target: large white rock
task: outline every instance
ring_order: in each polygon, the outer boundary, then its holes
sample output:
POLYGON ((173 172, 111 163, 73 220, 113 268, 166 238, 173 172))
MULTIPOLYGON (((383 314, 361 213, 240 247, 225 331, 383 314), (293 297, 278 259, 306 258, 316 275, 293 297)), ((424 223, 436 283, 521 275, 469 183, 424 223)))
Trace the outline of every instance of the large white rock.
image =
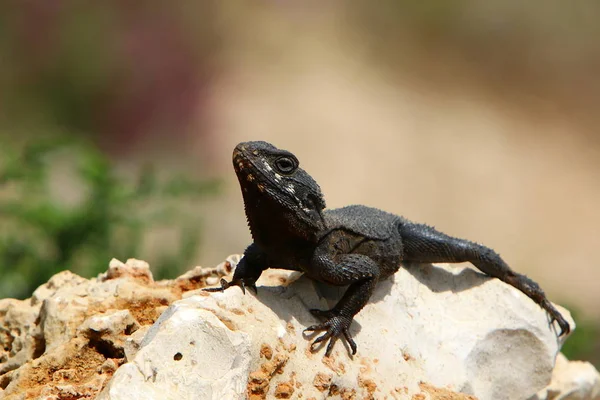
POLYGON ((600 400, 600 374, 590 362, 574 361, 569 361, 563 354, 559 354, 556 361, 551 383, 530 400, 600 400))
POLYGON ((166 311, 146 334, 133 360, 119 368, 110 383, 97 399, 152 400, 157 399, 241 399, 245 390, 250 364, 250 341, 247 333, 230 331, 212 312, 191 305, 185 302, 177 302, 166 311))
MULTIPOLYGON (((343 291, 310 281, 296 273, 267 270, 259 282, 258 298, 235 287, 222 293, 188 292, 186 298, 174 303, 145 335, 137 352, 128 353, 129 362, 120 367, 100 399, 160 398, 171 399, 272 398, 323 398, 334 395, 362 398, 391 399, 409 398, 422 392, 426 399, 429 388, 434 387, 472 394, 481 399, 528 399, 549 384, 555 359, 564 338, 557 338, 556 327, 550 326, 547 314, 536 304, 516 289, 464 266, 410 265, 379 285, 369 303, 357 316, 351 330, 358 346, 358 354, 352 358, 341 340, 336 344, 332 357, 323 358, 324 348, 315 353, 310 352, 310 343, 302 333, 304 328, 317 322, 307 310, 311 308, 329 309, 343 291)), ((569 311, 559 308, 573 327, 569 311)))

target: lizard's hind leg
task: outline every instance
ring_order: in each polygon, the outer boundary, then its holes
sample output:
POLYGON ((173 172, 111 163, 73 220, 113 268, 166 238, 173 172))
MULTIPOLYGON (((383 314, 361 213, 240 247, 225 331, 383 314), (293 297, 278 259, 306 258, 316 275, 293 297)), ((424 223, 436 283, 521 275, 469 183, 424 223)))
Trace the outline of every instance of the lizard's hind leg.
POLYGON ((570 332, 570 327, 568 323, 556 308, 552 305, 539 285, 527 277, 512 270, 496 252, 485 246, 465 240, 452 237, 436 230, 432 227, 423 224, 405 223, 400 226, 400 233, 402 237, 404 248, 404 260, 409 261, 427 263, 445 262, 450 263, 469 262, 481 271, 488 275, 496 278, 518 289, 529 297, 541 307, 548 312, 552 320, 557 322, 561 330, 560 335, 570 332))
POLYGON ((322 324, 313 325, 305 329, 305 331, 326 331, 323 335, 314 340, 311 349, 318 343, 329 340, 325 355, 329 356, 337 339, 343 335, 351 349, 352 354, 356 353, 357 347, 349 332, 349 328, 355 315, 365 306, 372 294, 380 276, 379 266, 367 256, 358 254, 346 254, 340 255, 334 260, 328 256, 317 251, 314 261, 314 268, 320 272, 320 280, 331 284, 340 286, 349 285, 339 302, 331 310, 310 310, 312 314, 325 320, 322 324))

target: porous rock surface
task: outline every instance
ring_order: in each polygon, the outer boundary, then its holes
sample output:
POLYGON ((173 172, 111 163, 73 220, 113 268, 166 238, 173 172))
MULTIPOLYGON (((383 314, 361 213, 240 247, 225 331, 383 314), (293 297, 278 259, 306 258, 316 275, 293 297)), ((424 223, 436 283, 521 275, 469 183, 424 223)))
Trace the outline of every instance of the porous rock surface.
POLYGON ((350 331, 358 344, 358 353, 352 358, 341 340, 337 343, 331 357, 323 358, 324 347, 313 353, 302 330, 315 322, 308 308, 330 308, 344 290, 317 284, 294 272, 267 270, 260 279, 258 296, 233 288, 219 294, 197 290, 207 285, 216 285, 221 276, 228 275, 239 258, 234 255, 216 268, 197 268, 174 280, 155 282, 146 263, 131 259, 125 264, 112 260, 108 272, 91 281, 63 271, 37 290, 31 299, 22 301, 7 299, 0 301, 0 341, 4 350, 0 355, 0 398, 13 399, 37 398, 54 399, 262 399, 266 398, 319 399, 329 398, 350 399, 550 399, 561 398, 594 399, 598 394, 599 374, 590 364, 570 362, 560 357, 553 375, 554 362, 564 338, 558 339, 544 312, 523 294, 497 280, 482 275, 464 266, 408 265, 378 287, 369 304, 358 315, 350 331))
POLYGON ((195 269, 174 280, 155 282, 146 262, 131 259, 126 264, 112 259, 107 272, 93 279, 85 279, 67 271, 60 272, 35 291, 30 299, 23 300, 7 299, 0 300, 0 399, 93 399, 106 384, 117 368, 126 361, 125 354, 128 339, 141 336, 171 303, 179 299, 184 292, 206 285, 206 278, 224 275, 231 271, 231 265, 228 261, 213 269, 195 269))

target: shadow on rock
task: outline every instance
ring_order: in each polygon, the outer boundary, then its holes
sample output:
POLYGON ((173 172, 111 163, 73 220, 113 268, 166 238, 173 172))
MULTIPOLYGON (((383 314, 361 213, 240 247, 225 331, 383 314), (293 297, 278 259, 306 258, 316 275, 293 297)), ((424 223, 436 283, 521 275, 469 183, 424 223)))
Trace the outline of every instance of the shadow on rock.
POLYGON ((439 293, 448 291, 457 292, 461 292, 481 285, 493 278, 482 273, 473 270, 469 268, 462 269, 459 273, 455 274, 444 269, 431 264, 405 263, 402 267, 421 283, 426 286, 434 293, 439 293))

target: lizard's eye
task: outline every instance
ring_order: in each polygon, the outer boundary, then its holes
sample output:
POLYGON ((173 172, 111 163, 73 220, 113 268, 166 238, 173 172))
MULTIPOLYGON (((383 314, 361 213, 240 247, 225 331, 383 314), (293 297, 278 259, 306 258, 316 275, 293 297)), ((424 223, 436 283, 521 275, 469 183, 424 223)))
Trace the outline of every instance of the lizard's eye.
POLYGON ((297 168, 297 164, 296 163, 292 158, 288 157, 281 157, 275 161, 275 165, 278 171, 285 174, 288 174, 292 172, 297 168))

